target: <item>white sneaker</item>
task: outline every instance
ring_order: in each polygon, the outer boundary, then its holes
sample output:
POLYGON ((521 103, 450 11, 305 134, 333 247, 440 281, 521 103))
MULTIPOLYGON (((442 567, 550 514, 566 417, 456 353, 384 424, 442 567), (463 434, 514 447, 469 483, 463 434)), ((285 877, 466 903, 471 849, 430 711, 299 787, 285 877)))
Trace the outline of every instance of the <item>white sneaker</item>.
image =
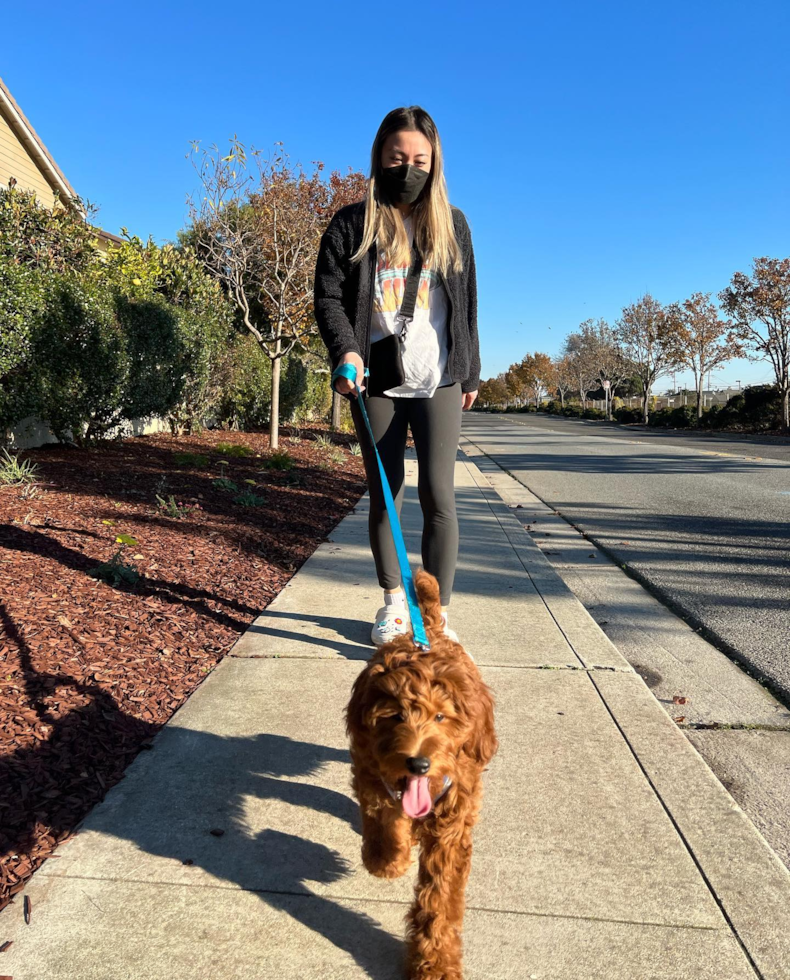
POLYGON ((408 609, 404 600, 399 602, 389 602, 378 610, 374 624, 371 631, 371 639, 373 644, 378 647, 396 638, 409 632, 411 628, 408 609))
POLYGON ((448 623, 448 616, 446 612, 442 612, 442 616, 444 624, 444 633, 451 641, 455 642, 459 642, 457 634, 453 630, 449 628, 448 623))

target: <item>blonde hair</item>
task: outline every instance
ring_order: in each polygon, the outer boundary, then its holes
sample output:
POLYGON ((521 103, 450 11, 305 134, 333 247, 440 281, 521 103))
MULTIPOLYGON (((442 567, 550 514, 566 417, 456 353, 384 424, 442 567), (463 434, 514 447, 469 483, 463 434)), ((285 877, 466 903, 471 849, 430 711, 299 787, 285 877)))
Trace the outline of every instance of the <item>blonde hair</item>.
POLYGON ((456 239, 452 214, 444 175, 441 142, 435 125, 429 113, 417 106, 394 109, 384 118, 375 137, 371 153, 371 170, 365 206, 365 217, 362 243, 351 262, 358 263, 375 242, 384 252, 389 265, 410 266, 410 248, 402 216, 399 210, 382 197, 379 191, 382 168, 381 157, 383 146, 390 135, 402 131, 419 131, 428 139, 432 148, 432 162, 430 175, 423 191, 411 212, 414 230, 414 241, 422 256, 424 267, 434 269, 444 274, 462 271, 461 251, 456 239))

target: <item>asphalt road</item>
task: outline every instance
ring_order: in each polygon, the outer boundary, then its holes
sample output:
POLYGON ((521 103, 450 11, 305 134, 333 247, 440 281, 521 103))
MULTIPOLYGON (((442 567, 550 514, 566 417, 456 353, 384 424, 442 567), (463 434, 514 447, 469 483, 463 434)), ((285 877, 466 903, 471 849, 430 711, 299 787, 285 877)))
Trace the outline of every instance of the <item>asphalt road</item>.
POLYGON ((497 416, 474 412, 465 417, 463 434, 532 491, 638 575, 643 582, 722 647, 736 654, 774 684, 790 703, 790 445, 762 440, 758 443, 730 439, 700 440, 695 437, 620 428, 534 415, 497 416))

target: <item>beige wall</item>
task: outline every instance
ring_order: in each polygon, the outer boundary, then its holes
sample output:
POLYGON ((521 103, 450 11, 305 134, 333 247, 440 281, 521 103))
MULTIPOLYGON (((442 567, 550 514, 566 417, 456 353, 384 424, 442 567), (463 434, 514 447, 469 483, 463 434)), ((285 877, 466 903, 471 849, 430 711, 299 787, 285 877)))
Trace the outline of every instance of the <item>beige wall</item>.
POLYGON ((9 177, 16 177, 20 189, 35 191, 39 203, 48 208, 53 208, 55 197, 52 187, 48 183, 34 161, 8 124, 5 118, 0 113, 0 184, 6 187, 9 177))

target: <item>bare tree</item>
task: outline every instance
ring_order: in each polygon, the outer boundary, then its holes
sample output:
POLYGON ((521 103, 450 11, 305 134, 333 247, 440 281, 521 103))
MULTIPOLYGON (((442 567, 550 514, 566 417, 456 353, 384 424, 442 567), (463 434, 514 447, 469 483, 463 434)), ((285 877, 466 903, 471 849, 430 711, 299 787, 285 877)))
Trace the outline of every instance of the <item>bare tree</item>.
POLYGON ((614 330, 605 319, 589 319, 580 324, 582 352, 592 380, 604 390, 606 402, 606 418, 611 419, 612 400, 618 387, 633 375, 633 366, 624 354, 614 330))
POLYGON ((553 384, 560 398, 561 408, 565 408, 565 398, 568 392, 576 388, 576 376, 572 360, 567 355, 555 358, 553 363, 554 369, 553 384))
POLYGON ((752 276, 737 271, 732 278, 730 286, 719 294, 724 310, 732 317, 734 327, 755 360, 770 360, 773 366, 777 384, 782 400, 782 426, 786 431, 790 426, 790 259, 774 259, 763 257, 754 259, 752 276))
POLYGON ((673 341, 673 327, 663 306, 648 293, 624 309, 617 325, 617 337, 625 355, 633 364, 633 373, 640 381, 642 388, 642 403, 643 421, 647 424, 648 418, 650 393, 653 385, 657 379, 670 373, 678 364, 673 341))
POLYGON ((710 293, 696 293, 682 302, 670 305, 667 309, 667 315, 672 325, 671 336, 675 354, 679 363, 691 369, 695 379, 697 419, 702 418, 704 378, 712 370, 734 358, 742 356, 744 351, 737 332, 731 325, 721 319, 715 306, 710 299, 710 293))
POLYGON ((282 359, 295 349, 304 350, 309 337, 317 331, 313 313, 313 278, 320 237, 332 212, 333 187, 322 179, 323 164, 316 164, 313 175, 307 176, 300 165, 293 165, 279 142, 268 159, 252 147, 248 150, 235 136, 227 154, 223 156, 215 145, 206 150, 193 142, 190 156, 202 186, 200 199, 190 198, 189 206, 200 255, 236 304, 246 329, 252 334, 272 365, 270 448, 278 448, 280 379, 282 359))
POLYGON ((581 333, 573 332, 566 337, 561 353, 563 358, 567 360, 568 370, 572 373, 574 380, 574 389, 579 393, 582 410, 586 408, 588 393, 595 383, 595 373, 594 368, 590 362, 589 353, 581 333))
MULTIPOLYGON (((333 172, 329 179, 330 198, 329 205, 324 216, 327 224, 337 211, 343 206, 361 201, 365 198, 368 181, 364 174, 349 168, 347 175, 342 175, 338 172, 333 172)), ((341 409, 344 399, 340 394, 333 389, 330 422, 330 429, 335 432, 340 429, 341 421, 341 409)))

